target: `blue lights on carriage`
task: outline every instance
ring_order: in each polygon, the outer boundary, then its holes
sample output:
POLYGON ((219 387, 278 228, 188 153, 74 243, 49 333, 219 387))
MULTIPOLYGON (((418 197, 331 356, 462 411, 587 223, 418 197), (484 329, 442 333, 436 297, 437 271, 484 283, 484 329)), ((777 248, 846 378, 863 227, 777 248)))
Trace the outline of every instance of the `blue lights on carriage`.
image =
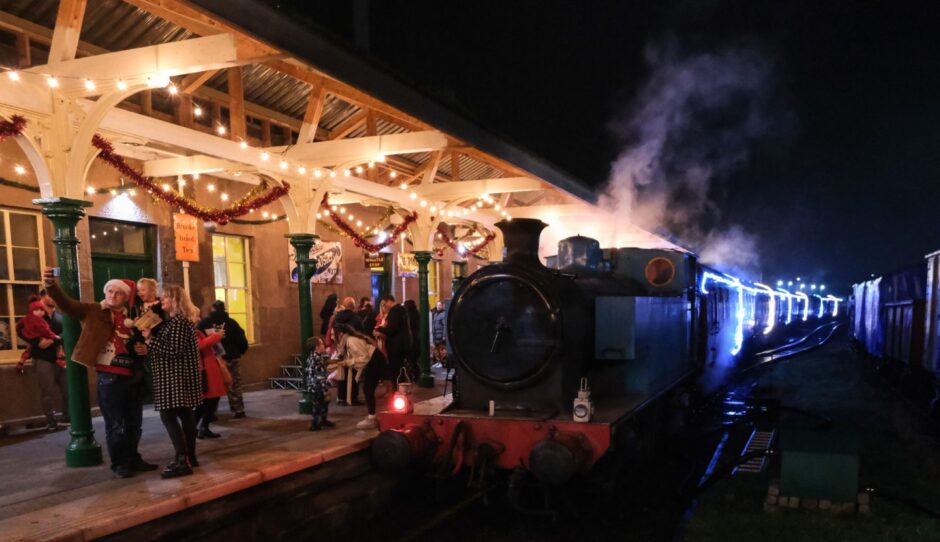
POLYGON ((771 333, 776 323, 776 295, 772 288, 761 283, 755 283, 755 286, 769 295, 768 310, 768 316, 766 325, 763 334, 767 335, 771 333))
POLYGON ((798 298, 802 299, 804 304, 802 320, 807 322, 809 315, 809 299, 808 295, 803 292, 798 292, 795 294, 798 298))
POLYGON ((788 325, 792 322, 793 302, 793 294, 781 288, 777 290, 783 294, 781 297, 785 297, 787 300, 787 314, 785 324, 788 325))
POLYGON ((818 318, 822 318, 824 316, 824 312, 825 298, 822 298, 824 297, 817 295, 813 296, 819 298, 820 302, 820 305, 819 310, 817 316, 818 318))

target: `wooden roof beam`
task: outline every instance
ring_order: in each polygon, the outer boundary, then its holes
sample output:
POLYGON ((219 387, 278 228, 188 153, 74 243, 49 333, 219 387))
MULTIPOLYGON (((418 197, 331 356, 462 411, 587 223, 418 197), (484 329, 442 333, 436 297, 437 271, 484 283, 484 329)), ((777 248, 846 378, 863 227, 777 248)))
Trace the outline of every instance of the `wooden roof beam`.
POLYGON ((330 131, 330 140, 343 139, 364 124, 368 113, 367 110, 360 110, 330 131))
POLYGON ((220 71, 221 70, 210 70, 202 72, 190 74, 185 77, 180 84, 180 92, 187 94, 192 94, 195 92, 220 71))
POLYGON ((48 59, 48 64, 55 64, 76 58, 82 24, 86 8, 86 0, 60 0, 48 59))

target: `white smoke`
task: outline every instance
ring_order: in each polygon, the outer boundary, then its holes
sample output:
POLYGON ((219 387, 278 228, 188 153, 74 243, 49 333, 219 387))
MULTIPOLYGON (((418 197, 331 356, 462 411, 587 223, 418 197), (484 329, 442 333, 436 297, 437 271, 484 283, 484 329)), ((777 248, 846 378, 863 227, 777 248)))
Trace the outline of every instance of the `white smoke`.
POLYGON ((770 60, 755 48, 737 47, 707 52, 682 52, 674 39, 648 47, 645 54, 652 73, 625 116, 610 127, 624 141, 624 148, 612 166, 611 176, 599 202, 610 212, 650 231, 663 229, 678 237, 681 243, 698 249, 703 262, 730 270, 753 272, 759 266, 758 241, 741 227, 718 228, 720 214, 716 200, 724 193, 726 177, 747 162, 752 143, 767 134, 773 125, 769 101, 773 93, 770 60))

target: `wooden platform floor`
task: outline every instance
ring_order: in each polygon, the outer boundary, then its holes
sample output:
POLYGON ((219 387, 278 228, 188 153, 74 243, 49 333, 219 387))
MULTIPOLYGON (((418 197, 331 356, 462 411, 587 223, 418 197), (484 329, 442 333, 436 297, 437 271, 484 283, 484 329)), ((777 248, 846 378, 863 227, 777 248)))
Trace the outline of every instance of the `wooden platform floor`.
MULTIPOLYGON (((106 451, 104 465, 88 468, 67 468, 64 463, 64 451, 69 439, 67 430, 50 433, 40 431, 0 438, 0 540, 90 540, 134 526, 367 448, 376 430, 356 430, 355 425, 366 414, 364 406, 341 407, 331 404, 329 418, 337 423, 336 429, 309 432, 309 417, 297 414, 298 391, 267 390, 245 394, 247 418, 232 420, 224 398, 220 406, 219 421, 212 426, 223 438, 198 441, 197 452, 201 465, 192 476, 168 480, 160 479, 159 471, 141 474, 129 479, 115 479, 110 471, 106 451)), ((142 440, 139 449, 147 461, 163 465, 172 459, 172 447, 156 412, 145 406, 142 440)), ((438 378, 436 388, 415 390, 416 401, 440 395, 443 382, 438 378)), ((93 418, 96 440, 104 447, 104 430, 102 418, 93 418)))

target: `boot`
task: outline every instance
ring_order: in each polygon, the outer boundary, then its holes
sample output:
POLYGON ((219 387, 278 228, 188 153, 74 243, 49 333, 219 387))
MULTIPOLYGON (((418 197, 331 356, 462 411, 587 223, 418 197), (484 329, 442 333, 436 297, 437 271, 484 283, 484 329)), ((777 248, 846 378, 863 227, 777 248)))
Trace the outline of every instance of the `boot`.
POLYGON ((176 460, 165 467, 161 473, 161 478, 167 479, 172 478, 189 475, 193 473, 188 456, 181 454, 177 454, 176 460))

